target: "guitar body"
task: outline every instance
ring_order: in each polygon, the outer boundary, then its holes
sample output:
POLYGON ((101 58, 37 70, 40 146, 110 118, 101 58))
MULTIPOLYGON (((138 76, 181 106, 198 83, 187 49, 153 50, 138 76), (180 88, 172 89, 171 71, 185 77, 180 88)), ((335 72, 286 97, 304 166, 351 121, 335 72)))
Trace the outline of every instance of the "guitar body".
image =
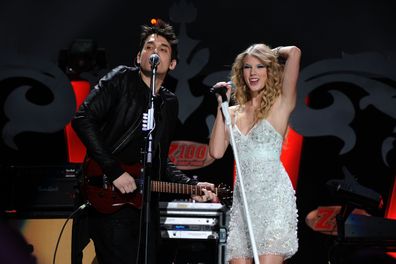
MULTIPOLYGON (((128 204, 140 209, 142 206, 142 193, 138 190, 132 193, 124 194, 119 191, 110 181, 108 184, 103 184, 103 171, 99 165, 92 159, 87 159, 84 170, 84 182, 82 188, 82 192, 85 199, 99 212, 108 214, 116 212, 121 207, 128 204), (101 184, 95 184, 99 182, 101 184)), ((138 186, 138 178, 140 175, 142 166, 141 164, 127 165, 123 164, 122 168, 135 178, 136 183, 138 186)))

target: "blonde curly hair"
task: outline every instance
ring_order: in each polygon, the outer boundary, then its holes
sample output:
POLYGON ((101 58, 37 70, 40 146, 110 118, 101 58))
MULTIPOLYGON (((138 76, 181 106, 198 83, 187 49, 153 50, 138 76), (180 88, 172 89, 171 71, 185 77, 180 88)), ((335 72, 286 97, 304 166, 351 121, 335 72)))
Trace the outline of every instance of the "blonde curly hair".
POLYGON ((264 88, 260 93, 262 99, 260 107, 256 109, 255 118, 257 121, 267 117, 272 106, 281 93, 283 66, 277 61, 277 54, 268 46, 264 44, 253 44, 237 56, 232 66, 231 73, 231 81, 236 87, 236 91, 233 100, 234 98, 241 108, 251 99, 250 91, 245 81, 243 76, 244 60, 247 55, 250 55, 255 57, 267 66, 267 80, 264 88))

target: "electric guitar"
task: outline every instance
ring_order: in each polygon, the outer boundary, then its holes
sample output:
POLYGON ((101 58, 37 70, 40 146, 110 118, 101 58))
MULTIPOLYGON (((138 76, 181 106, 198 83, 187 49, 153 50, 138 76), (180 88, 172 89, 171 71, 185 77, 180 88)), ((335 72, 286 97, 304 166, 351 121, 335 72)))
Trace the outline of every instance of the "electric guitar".
MULTIPOLYGON (((81 190, 84 197, 96 210, 102 213, 114 213, 123 206, 128 204, 140 209, 142 208, 143 196, 143 178, 136 176, 142 174, 142 164, 126 165, 127 164, 122 165, 123 169, 133 176, 137 185, 137 189, 132 193, 122 194, 112 183, 106 182, 106 177, 98 164, 93 159, 87 158, 83 171, 83 182, 81 190)), ((169 182, 155 181, 151 181, 151 192, 196 195, 202 195, 204 187, 193 185, 169 182)), ((232 197, 232 192, 226 185, 220 185, 213 190, 223 204, 228 205, 232 197)))

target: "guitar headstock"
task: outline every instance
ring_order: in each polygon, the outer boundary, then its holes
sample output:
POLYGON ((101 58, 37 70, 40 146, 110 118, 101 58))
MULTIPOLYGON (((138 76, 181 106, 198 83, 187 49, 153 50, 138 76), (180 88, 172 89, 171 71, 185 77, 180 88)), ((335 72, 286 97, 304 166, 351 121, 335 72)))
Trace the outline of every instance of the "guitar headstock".
POLYGON ((217 195, 220 200, 221 203, 227 207, 230 208, 232 204, 233 197, 233 193, 232 189, 228 185, 221 183, 216 187, 217 189, 217 195))

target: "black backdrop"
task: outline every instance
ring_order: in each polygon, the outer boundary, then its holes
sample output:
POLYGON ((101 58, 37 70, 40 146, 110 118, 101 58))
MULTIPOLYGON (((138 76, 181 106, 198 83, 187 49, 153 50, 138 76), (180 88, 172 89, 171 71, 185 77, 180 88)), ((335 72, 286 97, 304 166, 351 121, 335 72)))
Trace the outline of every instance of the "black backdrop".
MULTIPOLYGON (((58 65, 60 51, 68 48, 74 39, 93 39, 106 53, 107 67, 83 73, 82 77, 93 83, 107 71, 120 64, 132 65, 138 50, 139 26, 154 17, 159 17, 173 23, 180 39, 180 59, 178 67, 167 79, 167 83, 178 95, 181 107, 180 122, 176 139, 207 143, 216 108, 215 99, 208 92, 209 87, 217 81, 226 79, 235 55, 252 43, 264 42, 273 47, 281 45, 296 45, 302 49, 301 77, 299 83, 299 100, 291 124, 304 138, 297 193, 300 221, 300 250, 289 263, 326 263, 334 238, 314 232, 304 224, 306 214, 322 205, 337 204, 326 189, 326 180, 345 177, 341 168, 346 167, 363 185, 381 193, 387 206, 395 174, 396 105, 395 98, 396 61, 395 56, 395 4, 391 1, 195 1, 66 1, 62 2, 14 0, 1 2, 0 10, 0 115, 2 166, 39 164, 43 165, 62 164, 66 162, 66 151, 63 128, 70 119, 75 107, 75 101, 67 77, 58 65), (303 101, 308 95, 310 99, 309 108, 303 101)), ((186 172, 207 181, 232 183, 232 154, 229 150, 223 159, 203 168, 186 172)), ((375 262, 365 256, 366 263, 379 263, 383 257, 376 256, 375 262)), ((371 213, 384 217, 385 208, 371 213)), ((9 177, 5 172, 1 174, 2 179, 9 177)))

